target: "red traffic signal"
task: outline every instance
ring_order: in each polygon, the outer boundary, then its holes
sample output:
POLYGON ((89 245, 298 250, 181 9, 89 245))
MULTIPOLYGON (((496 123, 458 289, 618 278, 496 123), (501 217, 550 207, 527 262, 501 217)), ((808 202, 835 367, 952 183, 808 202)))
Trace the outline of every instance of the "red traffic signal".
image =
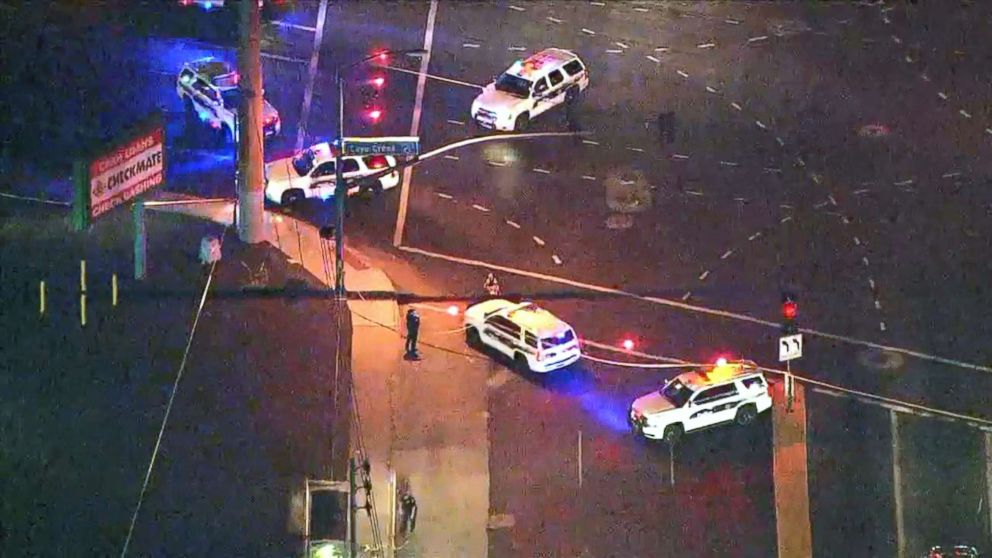
POLYGON ((373 108, 367 112, 368 119, 374 123, 376 123, 380 121, 384 113, 378 108, 373 108))
POLYGON ((797 317, 798 313, 798 307, 795 301, 791 300, 786 300, 782 305, 782 313, 783 317, 787 320, 793 320, 797 317))
POLYGON ((385 78, 381 76, 378 76, 372 79, 371 79, 369 83, 373 85, 373 86, 377 88, 381 88, 384 86, 385 82, 385 78))

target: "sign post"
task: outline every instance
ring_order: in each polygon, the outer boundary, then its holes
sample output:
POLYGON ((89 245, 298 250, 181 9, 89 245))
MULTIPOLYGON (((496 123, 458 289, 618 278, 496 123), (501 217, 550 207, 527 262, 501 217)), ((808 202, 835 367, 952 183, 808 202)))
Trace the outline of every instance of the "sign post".
POLYGON ((779 337, 779 362, 786 362, 787 369, 785 377, 785 383, 786 405, 787 411, 791 411, 793 406, 794 398, 794 378, 791 373, 791 360, 802 357, 803 341, 802 334, 796 334, 779 337))
POLYGON ((388 155, 408 157, 414 157, 420 154, 420 139, 416 136, 397 136, 393 137, 378 137, 374 138, 348 137, 343 138, 342 154, 347 155, 365 156, 370 155, 388 155))

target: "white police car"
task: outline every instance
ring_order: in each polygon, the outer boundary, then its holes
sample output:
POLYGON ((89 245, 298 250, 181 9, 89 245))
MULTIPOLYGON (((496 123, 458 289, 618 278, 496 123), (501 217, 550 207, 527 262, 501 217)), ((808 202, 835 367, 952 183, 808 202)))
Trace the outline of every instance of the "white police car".
MULTIPOLYGON (((241 99, 240 91, 238 87, 239 74, 231 65, 224 61, 209 57, 188 62, 184 65, 177 78, 176 91, 183 103, 187 116, 191 121, 195 117, 217 133, 219 139, 236 141, 238 137, 237 114, 241 99)), ((263 100, 263 133, 266 138, 279 134, 281 130, 281 123, 279 113, 267 100, 263 100)))
POLYGON ((530 302, 515 303, 504 299, 491 299, 468 307, 464 314, 464 323, 468 345, 476 347, 488 347, 512 359, 517 370, 544 373, 565 367, 577 361, 582 356, 578 340, 573 329, 550 312, 530 302))
MULTIPOLYGON (((273 161, 265 165, 265 196, 271 201, 278 204, 291 205, 305 198, 316 198, 327 199, 334 196, 336 178, 334 149, 326 142, 322 142, 305 149, 294 156, 273 161)), ((342 171, 344 179, 352 179, 370 175, 397 164, 394 156, 380 155, 342 156, 342 171)), ((349 188, 349 195, 360 191, 372 196, 384 190, 396 187, 399 183, 399 172, 395 171, 378 178, 373 183, 349 188)))
POLYGON ((658 390, 638 398, 631 404, 628 417, 632 428, 635 432, 651 439, 662 439, 673 444, 685 433, 732 422, 742 425, 752 424, 758 414, 771 408, 772 404, 767 382, 755 363, 748 361, 728 362, 721 358, 715 365, 707 369, 687 372, 666 383, 658 390))
POLYGON ((583 62, 572 52, 556 48, 548 48, 524 60, 516 62, 478 95, 471 106, 471 118, 481 126, 503 131, 525 130, 530 121, 553 107, 566 102, 573 103, 589 84, 588 72, 583 62))

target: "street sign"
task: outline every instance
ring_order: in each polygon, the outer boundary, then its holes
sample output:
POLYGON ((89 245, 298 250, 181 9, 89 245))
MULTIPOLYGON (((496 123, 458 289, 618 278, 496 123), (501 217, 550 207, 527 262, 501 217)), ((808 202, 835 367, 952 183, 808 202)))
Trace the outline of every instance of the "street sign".
POLYGON ((411 157, 419 155, 420 151, 419 137, 411 136, 404 136, 400 137, 386 137, 368 138, 348 137, 344 138, 343 154, 363 156, 368 155, 389 155, 411 157))
POLYGON ((779 338, 779 361, 782 362, 788 361, 802 357, 803 338, 801 333, 793 335, 785 336, 779 338))

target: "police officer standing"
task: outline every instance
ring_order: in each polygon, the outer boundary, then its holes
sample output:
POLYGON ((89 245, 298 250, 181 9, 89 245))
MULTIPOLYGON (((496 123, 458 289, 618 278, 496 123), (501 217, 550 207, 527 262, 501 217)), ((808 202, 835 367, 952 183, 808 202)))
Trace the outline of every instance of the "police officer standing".
POLYGON ((420 357, 417 348, 417 342, 419 333, 420 321, 420 315, 411 307, 406 314, 406 322, 407 334, 405 347, 406 351, 405 358, 409 360, 418 360, 420 357))
POLYGON ((404 535, 409 535, 413 533, 416 525, 417 511, 417 504, 415 499, 411 492, 407 491, 401 498, 401 510, 402 514, 401 531, 404 535))

